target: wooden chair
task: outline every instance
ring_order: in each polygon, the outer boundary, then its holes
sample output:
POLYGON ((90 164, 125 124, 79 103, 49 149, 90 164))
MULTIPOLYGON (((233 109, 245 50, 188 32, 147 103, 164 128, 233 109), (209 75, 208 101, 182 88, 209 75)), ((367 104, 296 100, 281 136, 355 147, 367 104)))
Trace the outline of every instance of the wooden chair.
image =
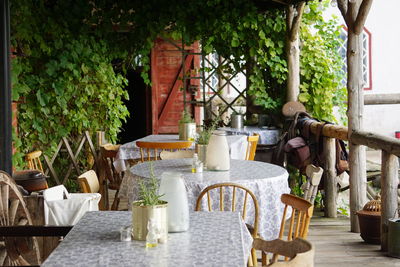
POLYGON ((170 151, 186 149, 190 148, 192 146, 192 142, 190 141, 168 142, 156 142, 137 141, 136 146, 140 148, 141 158, 141 162, 153 160, 158 160, 159 154, 159 149, 161 153, 163 150, 168 150, 170 151), (147 155, 145 157, 145 150, 147 155))
MULTIPOLYGON (((83 193, 99 193, 100 191, 100 184, 96 173, 94 170, 90 170, 78 176, 78 182, 80 187, 80 191, 83 193)), ((100 210, 104 210, 105 209, 104 205, 104 201, 101 200, 99 204, 99 208, 100 210)), ((103 194, 101 198, 104 198, 103 194)))
POLYGON ((14 181, 7 173, 0 171, 0 200, 1 204, 0 215, 0 262, 0 266, 38 265, 41 263, 40 252, 38 242, 35 236, 65 236, 72 227, 46 226, 33 226, 31 217, 23 197, 14 181))
MULTIPOLYGON (((247 204, 248 196, 250 196, 252 200, 254 208, 254 221, 252 226, 251 226, 253 230, 252 233, 253 238, 257 238, 258 228, 258 217, 259 211, 258 202, 254 193, 250 190, 238 184, 232 183, 219 183, 207 187, 202 191, 198 197, 196 202, 196 206, 195 210, 200 212, 202 200, 205 195, 207 196, 207 203, 208 211, 212 211, 212 201, 210 191, 214 190, 219 191, 215 193, 219 196, 219 211, 225 211, 226 209, 232 211, 236 211, 237 205, 237 191, 241 191, 244 195, 243 200, 243 204, 241 212, 243 220, 247 219, 246 218, 247 212, 247 204), (225 192, 229 192, 232 196, 231 199, 231 203, 225 208, 225 192)), ((254 248, 252 249, 250 262, 253 262, 257 260, 254 248)))
POLYGON ((307 200, 313 204, 317 193, 318 191, 318 187, 320 183, 322 176, 324 170, 320 167, 318 167, 312 164, 308 165, 307 164, 306 170, 307 182, 303 184, 302 188, 304 192, 303 199, 307 200))
MULTIPOLYGON (((297 196, 289 194, 282 194, 281 200, 285 205, 281 223, 279 235, 278 239, 283 239, 285 232, 287 235, 287 240, 290 241, 298 237, 305 239, 308 234, 308 230, 310 222, 313 212, 313 204, 306 200, 297 196), (290 207, 292 212, 289 225, 287 229, 285 229, 286 221, 286 216, 288 211, 288 207, 290 207)), ((279 254, 274 254, 271 262, 276 262, 278 258, 279 254)), ((262 254, 262 260, 264 263, 267 259, 265 254, 262 254)), ((286 256, 284 260, 289 260, 286 256)))
POLYGON ((268 262, 262 262, 262 266, 272 266, 277 267, 281 266, 292 267, 310 267, 314 266, 314 252, 315 254, 314 246, 309 242, 301 238, 297 238, 291 241, 285 241, 278 239, 267 241, 257 238, 253 242, 253 248, 256 250, 260 250, 262 254, 269 254, 267 253, 277 254, 281 255, 289 259, 288 261, 278 262, 274 262, 268 265, 268 262))
POLYGON ((193 150, 180 150, 176 151, 162 151, 160 154, 160 158, 161 160, 170 159, 189 158, 193 158, 194 152, 193 150))
POLYGON ((113 164, 119 148, 119 145, 106 144, 101 146, 100 149, 100 191, 104 199, 103 203, 103 207, 108 210, 109 208, 109 200, 108 189, 116 190, 113 203, 112 202, 111 210, 117 210, 119 205, 120 200, 118 196, 121 182, 122 182, 123 173, 117 172, 113 164))
POLYGON ((39 170, 43 173, 44 173, 41 161, 40 160, 40 156, 42 155, 42 151, 36 150, 38 151, 29 152, 31 153, 26 154, 25 158, 26 158, 28 165, 28 169, 35 170, 39 170))
POLYGON ((254 160, 255 155, 258 142, 259 138, 259 135, 257 134, 252 135, 254 136, 248 136, 247 138, 248 144, 246 152, 246 156, 245 159, 248 160, 254 160))

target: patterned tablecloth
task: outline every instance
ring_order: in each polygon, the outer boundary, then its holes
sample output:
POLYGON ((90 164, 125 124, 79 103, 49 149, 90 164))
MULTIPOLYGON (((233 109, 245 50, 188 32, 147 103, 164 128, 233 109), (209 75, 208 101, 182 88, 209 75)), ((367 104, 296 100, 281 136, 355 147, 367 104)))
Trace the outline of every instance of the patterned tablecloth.
POLYGON ((41 266, 46 267, 54 266, 58 267, 71 266, 176 266, 246 266, 252 243, 252 239, 238 213, 228 212, 194 212, 190 214, 190 227, 187 232, 177 233, 169 233, 167 242, 154 248, 145 249, 145 241, 120 241, 119 230, 123 227, 131 224, 131 212, 123 211, 102 211, 98 212, 88 212, 71 231, 41 266))
MULTIPOLYGON (((197 197, 204 188, 210 185, 227 181, 239 184, 248 188, 256 195, 259 206, 259 231, 262 238, 269 240, 277 238, 279 233, 281 219, 284 207, 280 200, 281 194, 291 192, 288 183, 288 174, 286 170, 279 166, 267 163, 255 161, 237 160, 231 160, 231 167, 230 171, 205 171, 202 173, 191 173, 191 159, 174 159, 153 162, 154 170, 156 177, 160 177, 164 171, 172 171, 181 173, 183 175, 188 195, 190 210, 194 210, 197 197)), ((134 166, 126 172, 120 187, 120 197, 127 197, 129 205, 132 201, 137 200, 138 192, 138 183, 139 179, 150 177, 149 168, 149 163, 145 162, 134 166)), ((252 206, 249 206, 246 223, 253 224, 254 218, 254 210, 252 206)), ((243 196, 239 194, 236 196, 238 204, 243 202, 243 196)), ((218 208, 218 201, 213 202, 214 210, 218 208)))
MULTIPOLYGON (((140 158, 140 149, 136 145, 136 141, 159 142, 175 142, 179 141, 178 135, 150 135, 143 138, 121 145, 118 152, 117 156, 114 162, 114 165, 117 171, 121 172, 127 170, 129 165, 124 161, 130 159, 135 159, 140 158)), ((230 150, 230 154, 232 159, 245 159, 247 146, 247 137, 244 135, 240 135, 234 136, 227 136, 227 139, 230 150)), ((195 144, 193 143, 192 149, 194 150, 195 144)))
POLYGON ((236 134, 249 136, 256 133, 260 135, 258 144, 269 145, 273 145, 278 143, 281 131, 278 129, 270 129, 266 127, 246 126, 240 129, 238 128, 234 128, 226 127, 219 128, 217 129, 225 131, 229 134, 231 134, 238 135, 236 134))

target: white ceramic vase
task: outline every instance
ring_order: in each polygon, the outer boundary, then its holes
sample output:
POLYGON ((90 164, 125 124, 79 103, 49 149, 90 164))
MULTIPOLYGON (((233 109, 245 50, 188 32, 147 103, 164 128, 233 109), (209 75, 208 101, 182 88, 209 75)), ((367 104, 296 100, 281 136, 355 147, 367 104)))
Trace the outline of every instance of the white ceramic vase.
POLYGON ((189 227, 189 212, 188 199, 185 185, 181 174, 176 172, 164 172, 161 177, 161 180, 159 190, 159 194, 164 194, 161 199, 168 202, 167 212, 168 218, 168 232, 180 232, 187 231, 189 227))
POLYGON ((225 131, 214 131, 210 138, 209 143, 207 147, 206 157, 206 161, 207 169, 209 170, 224 171, 228 171, 230 168, 230 161, 229 148, 227 140, 225 131))

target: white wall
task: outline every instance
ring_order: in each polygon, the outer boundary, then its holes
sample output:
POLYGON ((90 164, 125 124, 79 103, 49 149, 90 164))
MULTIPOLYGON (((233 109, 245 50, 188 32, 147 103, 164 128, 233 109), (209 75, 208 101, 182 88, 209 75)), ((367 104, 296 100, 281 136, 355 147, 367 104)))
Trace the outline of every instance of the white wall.
MULTIPOLYGON (((373 2, 371 9, 366 22, 365 27, 371 32, 372 40, 371 48, 372 54, 371 62, 372 66, 372 90, 365 90, 364 94, 389 94, 400 93, 400 44, 400 25, 398 21, 399 17, 400 4, 400 0, 378 0, 373 2)), ((364 129, 393 137, 395 131, 400 131, 400 104, 398 105, 371 105, 365 106, 364 115, 364 129)), ((328 13, 335 13, 340 19, 340 24, 345 24, 337 7, 331 7, 328 13)))

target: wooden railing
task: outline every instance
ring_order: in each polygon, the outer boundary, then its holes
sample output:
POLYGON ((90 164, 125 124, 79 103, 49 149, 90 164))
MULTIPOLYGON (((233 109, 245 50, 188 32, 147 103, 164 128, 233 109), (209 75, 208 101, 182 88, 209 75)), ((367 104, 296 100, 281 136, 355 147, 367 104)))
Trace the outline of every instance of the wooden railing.
MULTIPOLYGON (((336 217, 336 194, 337 192, 335 163, 336 159, 335 138, 347 141, 353 144, 366 146, 378 150, 382 150, 381 167, 381 247, 383 251, 387 251, 388 233, 388 219, 394 216, 398 206, 398 189, 399 177, 398 173, 399 169, 398 158, 400 155, 400 140, 370 132, 362 131, 356 131, 349 133, 347 127, 329 124, 324 126, 322 132, 324 139, 325 165, 325 192, 326 196, 325 201, 325 215, 328 217, 336 217)), ((361 188, 355 188, 350 185, 350 195, 359 194, 365 191, 361 188), (352 192, 352 190, 357 190, 357 192, 352 192)), ((351 169, 356 164, 361 164, 354 160, 350 162, 350 183, 360 177, 352 177, 351 169)), ((315 122, 311 124, 311 132, 316 134, 318 125, 322 123, 315 122)), ((354 211, 353 203, 350 200, 350 210, 354 211)))

